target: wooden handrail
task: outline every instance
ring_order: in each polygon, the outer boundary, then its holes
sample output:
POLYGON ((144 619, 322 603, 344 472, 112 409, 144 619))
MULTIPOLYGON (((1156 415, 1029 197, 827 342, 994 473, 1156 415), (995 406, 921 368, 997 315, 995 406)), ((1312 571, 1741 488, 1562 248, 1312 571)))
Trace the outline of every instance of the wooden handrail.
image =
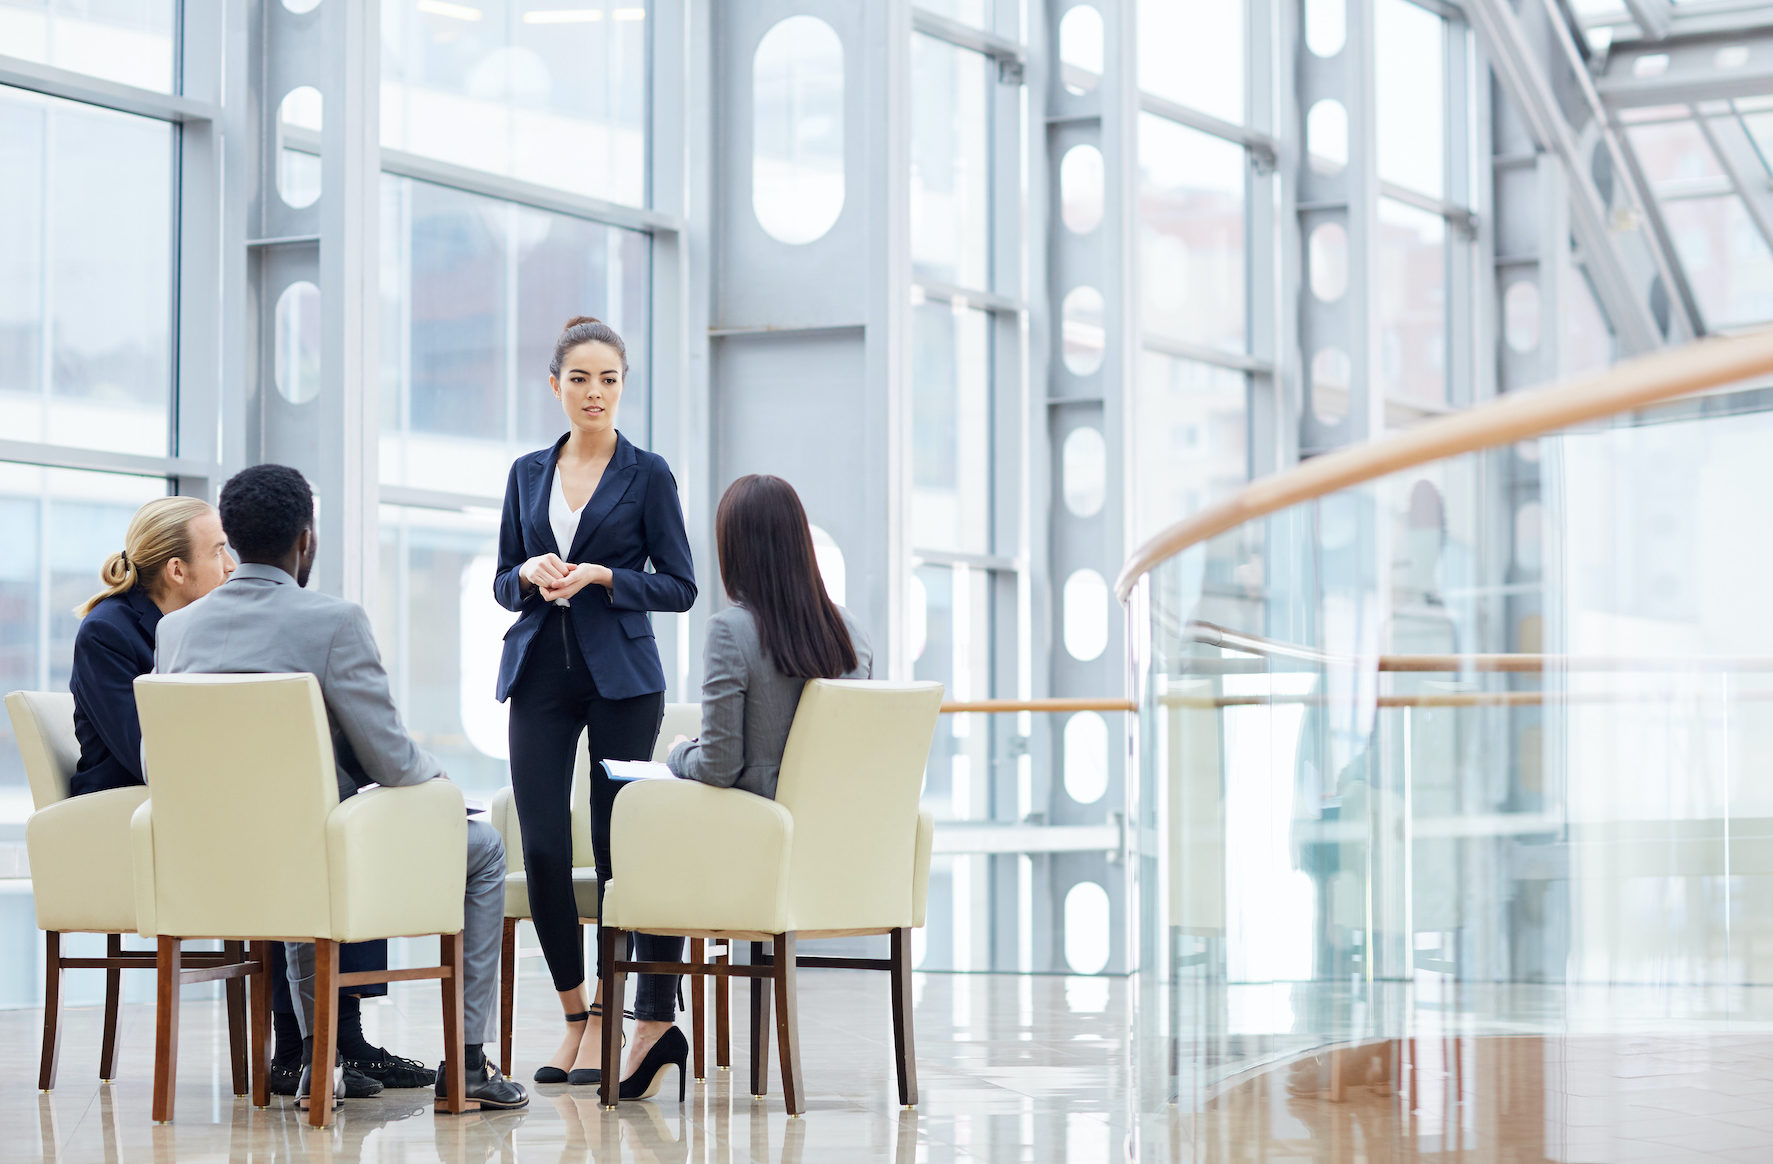
MULTIPOLYGON (((1529 653, 1380 654, 1374 661, 1374 670, 1387 673, 1447 673, 1470 672, 1495 673, 1742 673, 1773 672, 1773 657, 1696 655, 1692 656, 1595 656, 1529 653)), ((1331 653, 1254 634, 1236 631, 1199 619, 1183 626, 1190 641, 1263 658, 1282 658, 1329 666, 1356 667, 1365 661, 1357 656, 1331 653)))
POLYGON ((1106 698, 1046 698, 1048 699, 1016 700, 1000 699, 948 702, 941 705, 940 711, 945 714, 975 713, 994 714, 1029 712, 1074 712, 1089 711, 1134 712, 1139 708, 1133 700, 1106 698))
POLYGON ((1138 581, 1161 563, 1212 537, 1288 507, 1423 464, 1517 442, 1753 378, 1773 374, 1773 329, 1764 329, 1744 336, 1708 339, 1647 355, 1549 388, 1509 395, 1485 406, 1434 420, 1377 440, 1317 457, 1289 470, 1250 483, 1235 496, 1167 527, 1135 550, 1120 571, 1114 590, 1124 604, 1138 581))

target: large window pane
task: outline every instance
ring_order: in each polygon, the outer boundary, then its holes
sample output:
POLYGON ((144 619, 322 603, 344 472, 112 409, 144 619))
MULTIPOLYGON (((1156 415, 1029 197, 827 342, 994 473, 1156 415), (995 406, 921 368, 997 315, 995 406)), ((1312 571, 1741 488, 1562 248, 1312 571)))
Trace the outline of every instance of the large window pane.
POLYGON ((1147 351, 1141 356, 1134 413, 1134 544, 1141 543, 1168 525, 1231 495, 1248 481, 1247 384, 1244 373, 1147 351))
POLYGON ((1443 218, 1407 205, 1381 198, 1378 213, 1380 237, 1378 283, 1379 348, 1376 370, 1387 397, 1434 405, 1446 401, 1447 316, 1446 295, 1446 227, 1443 218))
POLYGON ((174 76, 174 36, 178 3, 173 0, 0 0, 0 53, 159 92, 172 92, 174 76))
POLYGON ((1139 83, 1141 90, 1239 124, 1245 119, 1245 0, 1140 0, 1138 9, 1139 33, 1139 83))
POLYGON ((1147 114, 1140 119, 1140 171, 1141 298, 1144 330, 1167 337, 1242 352, 1246 340, 1245 150, 1240 146, 1147 114))
POLYGON ((470 794, 486 798, 507 782, 506 708, 493 697, 503 636, 515 617, 492 598, 492 581, 496 566, 498 519, 493 513, 465 514, 384 505, 380 509, 380 594, 375 613, 376 633, 395 697, 408 730, 470 794))
MULTIPOLYGON (((167 492, 165 479, 54 469, 0 462, 0 544, 7 548, 0 555, 0 690, 67 690, 73 637, 79 622, 72 609, 100 589, 99 570, 106 556, 122 548, 127 523, 142 503, 167 492)), ((21 761, 8 719, 0 716, 0 822, 17 822, 28 814, 30 804, 21 761)))
POLYGON ((1377 165, 1380 178, 1440 198, 1445 189, 1445 27, 1442 18, 1406 0, 1375 0, 1377 147, 1377 165))
POLYGON ((930 302, 917 308, 914 315, 913 384, 913 474, 911 540, 916 548, 987 553, 991 551, 992 468, 990 314, 970 307, 956 310, 945 302, 930 302))
POLYGON ((987 99, 995 82, 988 58, 923 35, 914 35, 912 50, 912 243, 914 270, 918 278, 990 290, 990 119, 987 99))
POLYGON ((1695 121, 1689 120, 1632 127, 1627 132, 1629 147, 1651 183, 1722 177, 1724 171, 1695 121))
POLYGON ((581 313, 604 319, 625 338, 631 367, 617 420, 623 433, 643 447, 648 441, 649 239, 643 234, 403 179, 383 179, 382 285, 383 361, 381 475, 385 483, 490 495, 501 495, 512 458, 548 443, 567 429, 564 416, 548 385, 548 367, 562 324, 581 313))
POLYGON ((540 7, 514 0, 390 0, 382 6, 381 138, 384 146, 579 193, 637 205, 646 200, 646 145, 647 7, 638 0, 584 0, 540 7))
POLYGON ((172 390, 171 335, 173 276, 172 209, 173 130, 164 123, 0 87, 0 430, 6 437, 149 455, 169 452, 172 390))
POLYGON ((1773 255, 1738 197, 1724 197, 1670 202, 1663 204, 1663 215, 1707 325, 1713 329, 1755 323, 1773 318, 1773 255))

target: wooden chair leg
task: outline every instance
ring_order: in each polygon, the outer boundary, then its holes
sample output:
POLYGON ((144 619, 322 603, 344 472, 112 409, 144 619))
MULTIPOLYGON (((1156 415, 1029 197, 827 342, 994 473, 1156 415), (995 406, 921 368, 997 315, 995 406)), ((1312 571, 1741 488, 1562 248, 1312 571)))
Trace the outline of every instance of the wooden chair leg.
MULTIPOLYGON (((751 1009, 750 1068, 752 1098, 763 1098, 767 1093, 769 1038, 769 999, 768 984, 760 977, 751 977, 749 981, 751 1009)), ((763 943, 753 941, 751 945, 751 966, 766 964, 763 943)))
POLYGON ((59 1055, 60 1027, 60 991, 62 978, 61 955, 61 933, 57 931, 45 931, 45 991, 43 1029, 39 1085, 40 1090, 49 1091, 54 1089, 59 1055))
MULTIPOLYGON (((705 987, 703 975, 697 973, 690 976, 690 1005, 692 1029, 692 1048, 693 1076, 699 1082, 706 1078, 705 1059, 705 1028, 706 1024, 705 987)), ((703 965, 705 942, 700 938, 691 938, 689 942, 689 962, 698 967, 703 965)))
POLYGON ((625 1000, 625 976, 620 964, 627 951, 627 931, 600 925, 598 929, 602 965, 604 974, 603 991, 605 1018, 601 1025, 602 1043, 600 1095, 603 1107, 613 1111, 619 1102, 622 1028, 621 1017, 625 1000))
POLYGON ((500 971, 500 1064, 508 1074, 512 1071, 514 1016, 517 970, 517 936, 518 918, 506 917, 503 922, 500 971))
POLYGON ((179 939, 160 935, 157 946, 157 989, 155 1067, 151 1115, 155 1123, 168 1123, 173 1119, 176 1083, 181 972, 181 951, 179 939))
POLYGON ((896 928, 891 933, 891 986, 894 1042, 898 1089, 900 1102, 904 1107, 914 1107, 918 1102, 913 1029, 913 999, 911 975, 911 932, 909 928, 896 928))
MULTIPOLYGON (((246 1000, 246 980, 242 978, 229 978, 224 981, 229 1036, 233 1091, 235 1097, 244 1097, 249 1093, 246 1000)), ((246 962, 245 943, 238 940, 224 941, 225 962, 239 964, 246 962)))
MULTIPOLYGON (((730 980, 724 974, 713 978, 715 1022, 715 1061, 717 1069, 730 1070, 732 1064, 731 1043, 730 980)), ((730 964, 730 943, 723 944, 722 953, 715 956, 714 962, 725 967, 730 964)))
POLYGON ((330 1122, 334 1101, 334 1078, 337 1044, 339 952, 337 942, 319 937, 314 944, 315 977, 310 1084, 308 1099, 308 1121, 312 1127, 325 1127, 330 1122))
POLYGON ((434 1106, 455 1115, 468 1110, 468 1102, 465 1097, 466 1081, 463 1011, 463 960, 460 933, 440 935, 440 962, 450 972, 442 981, 442 1015, 445 1046, 445 1086, 447 1097, 434 1106))
MULTIPOLYGON (((106 991, 99 1075, 102 1082, 109 1083, 115 1081, 122 980, 122 967, 113 966, 106 969, 106 991)), ((107 958, 118 960, 123 954, 121 934, 108 934, 107 939, 107 958)))
POLYGON ((251 942, 249 954, 256 965, 250 984, 249 1059, 253 1107, 269 1107, 268 1073, 269 1067, 269 1047, 272 1030, 271 1015, 270 942, 260 940, 251 942))
POLYGON ((796 933, 776 934, 774 941, 774 981, 777 1016, 777 1034, 786 1110, 790 1116, 800 1116, 804 1110, 799 1059, 796 996, 796 933))

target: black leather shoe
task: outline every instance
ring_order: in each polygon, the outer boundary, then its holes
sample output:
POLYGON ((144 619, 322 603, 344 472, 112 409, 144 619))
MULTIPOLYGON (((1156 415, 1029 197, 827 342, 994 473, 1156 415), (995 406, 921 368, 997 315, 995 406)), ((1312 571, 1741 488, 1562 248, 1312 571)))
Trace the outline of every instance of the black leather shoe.
MULTIPOLYGON (((303 1068, 299 1065, 273 1065, 270 1069, 268 1078, 270 1094, 282 1096, 296 1096, 301 1083, 303 1068)), ((379 1094, 385 1086, 374 1078, 346 1067, 344 1071, 344 1098, 367 1098, 379 1094)))
POLYGON ((383 1048, 377 1048, 377 1056, 357 1059, 346 1058, 344 1062, 348 1076, 355 1071, 389 1089, 429 1087, 435 1082, 435 1073, 420 1062, 395 1055, 383 1048))
MULTIPOLYGON (((488 1058, 479 1071, 465 1070, 466 1084, 464 1110, 517 1109, 528 1105, 529 1097, 522 1086, 504 1077, 488 1058)), ((436 1111, 446 1112, 447 1091, 444 1065, 440 1064, 435 1075, 436 1111)))
MULTIPOLYGON (((296 1106, 299 1111, 307 1111, 310 1107, 309 1095, 310 1091, 312 1068, 310 1064, 304 1064, 301 1070, 295 1094, 296 1106)), ((335 1068, 333 1079, 333 1094, 332 1105, 335 1110, 340 1106, 345 1094, 342 1068, 335 1068)))

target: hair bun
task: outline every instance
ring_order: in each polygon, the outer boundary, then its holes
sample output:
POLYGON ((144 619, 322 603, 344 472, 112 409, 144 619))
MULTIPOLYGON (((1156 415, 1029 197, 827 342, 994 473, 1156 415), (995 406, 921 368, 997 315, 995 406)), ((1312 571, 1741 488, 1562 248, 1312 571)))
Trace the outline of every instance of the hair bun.
POLYGON ((588 324, 600 324, 603 322, 595 317, 585 316, 580 315, 569 319, 563 327, 563 331, 569 331, 575 327, 588 324))
POLYGON ((106 561, 101 571, 101 579, 107 586, 117 586, 129 582, 137 573, 135 566, 129 560, 125 552, 112 553, 106 561))

